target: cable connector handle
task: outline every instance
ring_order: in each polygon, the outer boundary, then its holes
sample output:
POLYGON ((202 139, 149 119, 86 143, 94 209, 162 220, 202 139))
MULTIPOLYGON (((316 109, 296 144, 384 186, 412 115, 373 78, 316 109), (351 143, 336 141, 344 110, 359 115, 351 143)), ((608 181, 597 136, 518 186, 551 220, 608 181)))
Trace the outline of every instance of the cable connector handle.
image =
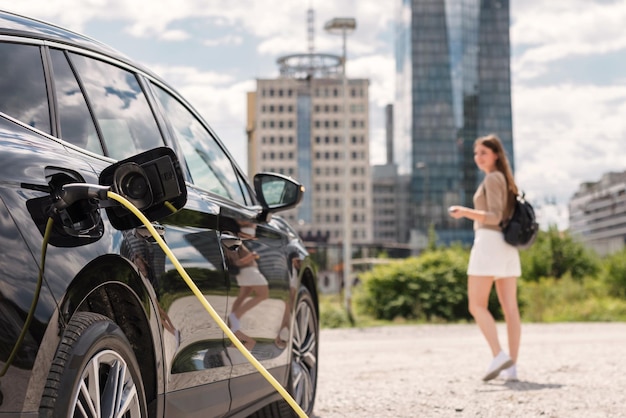
POLYGON ((60 191, 56 196, 57 200, 54 206, 58 211, 66 208, 76 202, 76 201, 93 198, 100 200, 107 200, 107 193, 110 189, 110 186, 106 186, 84 183, 70 183, 63 185, 60 191))

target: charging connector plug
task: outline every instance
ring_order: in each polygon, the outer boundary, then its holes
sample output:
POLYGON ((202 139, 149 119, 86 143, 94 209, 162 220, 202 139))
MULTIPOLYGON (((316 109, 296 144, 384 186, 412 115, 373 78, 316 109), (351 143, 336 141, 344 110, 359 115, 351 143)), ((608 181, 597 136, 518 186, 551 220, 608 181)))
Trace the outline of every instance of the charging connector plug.
POLYGON ((107 200, 107 193, 110 189, 110 186, 106 186, 84 183, 70 183, 62 186, 56 196, 57 200, 54 205, 55 209, 62 210, 80 200, 94 198, 100 200, 107 200))

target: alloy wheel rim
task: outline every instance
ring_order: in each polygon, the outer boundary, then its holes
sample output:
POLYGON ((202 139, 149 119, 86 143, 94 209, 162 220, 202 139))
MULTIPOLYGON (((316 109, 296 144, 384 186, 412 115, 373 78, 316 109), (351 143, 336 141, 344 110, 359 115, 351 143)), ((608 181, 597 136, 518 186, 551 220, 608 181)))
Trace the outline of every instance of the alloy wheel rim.
POLYGON ((315 387, 317 375, 317 330, 314 312, 310 304, 304 300, 299 303, 296 313, 293 346, 292 369, 293 395, 295 400, 304 411, 308 411, 312 404, 315 394, 315 387))
POLYGON ((73 406, 70 410, 73 417, 98 418, 141 418, 140 402, 136 386, 129 368, 123 358, 117 353, 111 350, 104 350, 92 357, 84 369, 80 380, 73 397, 73 406))

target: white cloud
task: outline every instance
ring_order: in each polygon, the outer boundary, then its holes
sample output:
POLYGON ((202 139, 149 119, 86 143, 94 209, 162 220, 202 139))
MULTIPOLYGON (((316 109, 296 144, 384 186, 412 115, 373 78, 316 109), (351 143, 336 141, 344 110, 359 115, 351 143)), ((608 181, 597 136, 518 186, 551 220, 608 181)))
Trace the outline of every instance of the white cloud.
POLYGON ((607 80, 600 71, 594 75, 587 69, 587 84, 574 84, 569 76, 575 68, 567 68, 575 61, 584 65, 598 57, 623 57, 626 47, 626 34, 623 30, 623 23, 626 19, 626 0, 609 1, 569 0, 526 0, 512 2, 512 16, 511 39, 513 52, 512 61, 514 132, 516 160, 516 179, 520 185, 539 206, 542 226, 555 222, 561 229, 568 226, 567 203, 582 182, 597 181, 608 171, 621 171, 626 169, 626 124, 623 117, 626 107, 626 80, 607 80), (559 78, 568 78, 568 82, 559 82, 559 78))
POLYGON ((602 174, 608 171, 621 171, 626 169, 626 127, 622 119, 626 109, 626 86, 589 86, 562 85, 520 89, 513 92, 515 153, 517 166, 516 181, 536 198, 555 197, 560 204, 566 203, 582 182, 599 180, 602 174))
POLYGON ((208 39, 203 42, 204 45, 211 47, 222 45, 241 45, 243 42, 243 37, 236 35, 228 35, 219 38, 213 39, 208 39))
POLYGON ((512 16, 511 41, 514 46, 523 51, 519 56, 513 58, 514 71, 520 79, 531 79, 547 72, 551 62, 574 56, 590 56, 611 53, 626 49, 626 33, 623 29, 623 23, 626 19, 626 0, 611 2, 591 2, 587 0, 556 0, 548 2, 539 0, 529 0, 522 2, 512 2, 512 16))
POLYGON ((201 86, 208 85, 227 85, 234 84, 236 80, 231 74, 219 73, 208 71, 201 71, 194 67, 178 66, 166 66, 156 63, 147 66, 153 71, 171 84, 176 88, 193 85, 201 86))
POLYGON ((394 97, 395 76, 394 67, 395 60, 392 55, 383 55, 379 54, 360 57, 347 61, 346 70, 348 77, 355 78, 365 78, 370 80, 370 86, 369 93, 370 101, 373 105, 383 107, 390 103, 393 103, 394 97))

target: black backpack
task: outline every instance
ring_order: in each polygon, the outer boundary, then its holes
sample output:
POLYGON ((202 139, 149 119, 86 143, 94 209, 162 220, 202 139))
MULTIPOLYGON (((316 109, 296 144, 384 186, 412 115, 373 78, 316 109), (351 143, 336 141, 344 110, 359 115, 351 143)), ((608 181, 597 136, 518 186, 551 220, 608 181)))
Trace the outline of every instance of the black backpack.
POLYGON ((516 197, 513 214, 508 221, 500 223, 504 236, 506 242, 518 248, 523 249, 530 247, 535 240, 538 233, 539 228, 532 205, 525 199, 525 195, 523 192, 516 197))

